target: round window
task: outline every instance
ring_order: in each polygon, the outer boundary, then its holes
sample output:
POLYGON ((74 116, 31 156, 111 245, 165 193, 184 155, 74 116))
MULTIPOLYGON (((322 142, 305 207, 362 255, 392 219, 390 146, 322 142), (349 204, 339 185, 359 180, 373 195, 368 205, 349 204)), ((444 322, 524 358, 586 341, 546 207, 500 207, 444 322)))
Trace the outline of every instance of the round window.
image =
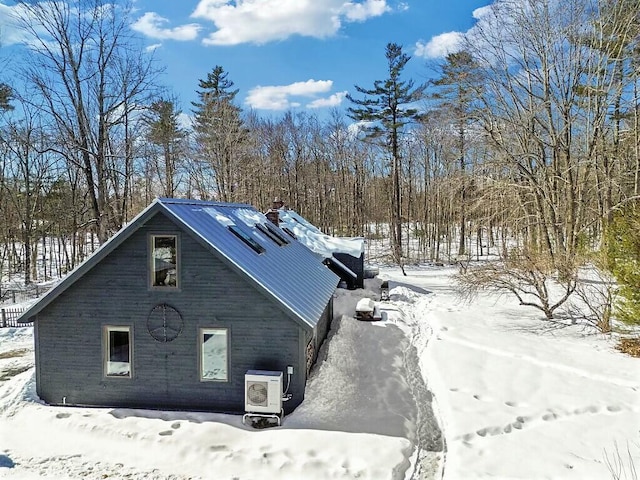
POLYGON ((148 316, 147 323, 147 327, 148 331, 153 338, 160 342, 168 342, 173 340, 179 336, 183 328, 183 320, 179 312, 172 306, 163 303, 156 306, 152 309, 148 316))

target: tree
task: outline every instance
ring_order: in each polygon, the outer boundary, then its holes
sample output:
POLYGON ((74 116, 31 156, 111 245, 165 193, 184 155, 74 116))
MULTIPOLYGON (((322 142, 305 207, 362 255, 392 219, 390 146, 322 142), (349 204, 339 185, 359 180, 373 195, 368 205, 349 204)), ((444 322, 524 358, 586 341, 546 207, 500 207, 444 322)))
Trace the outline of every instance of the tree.
POLYGON ((13 110, 13 107, 10 102, 13 97, 13 92, 10 86, 4 83, 0 83, 0 111, 4 111, 13 110))
POLYGON ((179 127, 178 119, 181 112, 176 108, 173 100, 160 99, 151 104, 144 118, 148 127, 147 138, 150 143, 159 147, 162 152, 154 153, 154 157, 161 157, 161 162, 154 158, 155 170, 162 187, 162 195, 170 198, 175 196, 177 185, 177 164, 182 150, 181 145, 187 134, 179 127))
POLYGON ((617 318, 630 325, 640 325, 640 270, 638 266, 640 262, 640 201, 634 201, 616 212, 610 225, 606 237, 606 250, 609 266, 619 285, 620 300, 617 304, 617 318))
POLYGON ((32 90, 24 97, 33 99, 33 104, 54 121, 58 134, 56 150, 66 158, 68 162, 82 169, 88 192, 96 233, 100 243, 106 241, 111 231, 119 228, 124 217, 118 214, 118 199, 126 194, 130 169, 129 148, 131 137, 128 127, 131 112, 145 102, 145 96, 151 92, 156 73, 151 58, 146 57, 129 30, 129 9, 105 0, 74 0, 66 2, 20 2, 21 8, 17 10, 17 22, 31 38, 32 47, 29 63, 23 68, 26 79, 32 90), (124 139, 125 148, 119 149, 119 139, 124 139))
POLYGON ((420 118, 419 110, 413 106, 423 97, 425 86, 415 86, 412 80, 405 81, 400 77, 410 57, 402 52, 402 46, 390 42, 386 47, 389 77, 385 80, 376 80, 372 89, 368 89, 355 85, 356 91, 364 95, 364 98, 357 99, 350 94, 346 96, 355 106, 347 108, 349 117, 361 124, 365 139, 383 147, 391 158, 392 194, 392 212, 391 216, 393 251, 395 259, 402 268, 402 210, 401 185, 402 155, 400 138, 406 126, 420 118))
POLYGON ((518 240, 505 251, 502 262, 493 266, 494 272, 470 271, 463 277, 468 288, 475 289, 474 282, 484 281, 487 287, 513 291, 513 278, 519 291, 532 292, 537 301, 524 300, 524 304, 536 303, 549 319, 576 289, 578 269, 585 261, 587 228, 594 223, 592 206, 594 180, 593 169, 595 149, 591 148, 593 135, 604 127, 601 112, 608 110, 601 89, 596 88, 586 100, 582 86, 589 78, 591 72, 601 71, 604 59, 570 39, 577 39, 585 30, 583 26, 591 23, 596 12, 581 0, 570 0, 561 4, 547 0, 537 1, 503 0, 492 5, 492 14, 488 14, 465 42, 465 49, 470 52, 482 71, 483 88, 479 95, 479 114, 495 159, 492 183, 501 185, 517 201, 505 206, 511 213, 509 227, 518 240), (550 286, 554 283, 562 288, 555 300, 550 299, 550 286))
POLYGON ((32 280, 37 278, 37 272, 35 262, 37 251, 36 243, 38 223, 42 220, 39 215, 42 210, 42 197, 49 182, 53 166, 52 154, 46 154, 48 139, 41 126, 37 125, 37 119, 33 117, 29 107, 25 104, 22 109, 25 113, 25 120, 10 121, 0 133, 0 142, 4 144, 8 153, 7 162, 4 166, 4 173, 6 177, 3 183, 7 198, 11 204, 19 221, 23 251, 22 265, 25 285, 30 284, 32 280))
POLYGON ((468 125, 473 119, 473 111, 475 100, 478 96, 481 82, 478 66, 470 53, 465 51, 448 54, 444 63, 440 67, 440 77, 432 81, 435 91, 431 96, 436 103, 438 109, 447 112, 447 117, 455 131, 457 138, 456 146, 460 175, 459 186, 460 190, 459 219, 459 240, 458 255, 463 255, 465 251, 466 233, 466 217, 468 189, 466 174, 467 158, 467 147, 468 125))
POLYGON ((247 139, 247 131, 241 118, 241 109, 233 103, 239 90, 233 88, 234 84, 228 77, 228 73, 220 66, 216 66, 207 76, 204 80, 199 80, 198 101, 193 103, 195 141, 198 154, 202 163, 208 164, 215 178, 216 194, 218 200, 227 202, 236 200, 236 189, 239 174, 242 168, 242 162, 247 139))
POLYGON ((618 202, 630 194, 637 195, 640 153, 638 149, 638 93, 637 89, 638 59, 640 52, 640 17, 636 0, 601 0, 598 4, 598 10, 587 29, 573 41, 587 49, 590 61, 583 81, 578 90, 581 96, 594 107, 590 108, 593 119, 589 142, 590 153, 593 163, 597 200, 602 231, 606 232, 618 202), (635 151, 635 157, 628 162, 635 175, 619 175, 621 165, 629 155, 628 151, 635 151), (634 132, 633 136, 627 135, 630 130, 634 132))

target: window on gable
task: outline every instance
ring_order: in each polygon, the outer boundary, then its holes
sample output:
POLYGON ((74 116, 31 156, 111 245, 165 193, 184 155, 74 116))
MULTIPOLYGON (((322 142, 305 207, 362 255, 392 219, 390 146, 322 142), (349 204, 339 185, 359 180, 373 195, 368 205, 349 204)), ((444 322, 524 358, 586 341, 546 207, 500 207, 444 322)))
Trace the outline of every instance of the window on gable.
POLYGON ((227 227, 233 234, 251 248, 257 253, 260 254, 264 252, 265 248, 261 245, 253 238, 251 236, 234 225, 231 225, 227 227))
POLYGON ((200 361, 200 379, 203 381, 228 381, 228 328, 202 328, 199 335, 200 361))
POLYGON ((151 239, 151 283, 152 287, 161 287, 178 288, 178 237, 175 235, 153 235, 151 239))
POLYGON ((124 377, 131 378, 132 374, 132 355, 131 332, 131 327, 127 326, 107 326, 104 330, 104 345, 105 361, 104 368, 105 376, 110 377, 124 377))

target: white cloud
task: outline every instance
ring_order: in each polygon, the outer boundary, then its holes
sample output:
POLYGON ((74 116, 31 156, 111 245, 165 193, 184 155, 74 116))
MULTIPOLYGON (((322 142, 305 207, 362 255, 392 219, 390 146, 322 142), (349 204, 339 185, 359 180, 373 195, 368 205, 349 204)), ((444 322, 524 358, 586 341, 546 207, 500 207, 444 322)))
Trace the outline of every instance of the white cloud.
POLYGON ((145 49, 145 51, 150 52, 152 52, 161 47, 162 47, 162 45, 161 43, 157 43, 147 46, 145 49))
POLYGON ((350 124, 348 127, 348 131, 350 135, 354 138, 357 137, 360 132, 365 130, 365 129, 374 125, 374 122, 362 121, 358 121, 360 122, 355 122, 350 124))
POLYGON ((311 79, 305 82, 296 82, 292 84, 283 86, 258 86, 250 90, 245 101, 251 108, 269 110, 286 110, 286 109, 300 106, 301 102, 291 100, 291 97, 312 97, 317 94, 327 92, 331 89, 333 82, 329 80, 324 81, 311 79))
POLYGON ((178 114, 177 121, 179 127, 184 130, 190 130, 193 126, 193 117, 186 113, 182 112, 178 114))
POLYGON ((494 9, 491 4, 486 6, 477 8, 477 9, 472 12, 472 15, 474 19, 479 20, 483 19, 485 17, 490 14, 494 11, 494 9))
POLYGON ((336 34, 344 22, 364 21, 372 17, 379 16, 390 10, 386 0, 366 0, 347 2, 343 0, 247 0, 243 1, 229 0, 200 0, 191 17, 208 20, 214 23, 216 30, 202 41, 207 45, 234 45, 244 43, 263 44, 272 41, 282 40, 294 35, 325 38, 336 34))
MULTIPOLYGON (((501 38, 510 28, 514 21, 514 16, 525 15, 532 9, 532 3, 528 0, 492 0, 490 4, 473 10, 472 17, 476 20, 475 25, 465 32, 451 31, 434 36, 427 42, 417 42, 415 46, 415 55, 424 58, 442 58, 461 49, 470 47, 485 51, 485 49, 491 50, 492 44, 483 49, 482 45, 486 42, 486 37, 493 38, 501 38)), ((550 6, 561 9, 563 4, 561 0, 550 0, 550 6)))
POLYGON ((306 106, 311 109, 330 107, 336 107, 340 105, 346 96, 348 92, 344 91, 333 94, 327 98, 323 98, 315 100, 311 102, 306 106))
POLYGON ((20 7, 19 5, 13 7, 0 3, 0 46, 6 46, 26 42, 29 37, 16 25, 13 19, 14 15, 18 14, 20 7))
POLYGON ((439 58, 444 57, 450 53, 456 52, 460 48, 465 34, 458 32, 447 32, 433 37, 428 43, 417 42, 416 45, 415 55, 424 58, 439 58))
POLYGON ((130 26, 132 29, 141 33, 146 36, 154 39, 184 41, 194 40, 198 35, 198 33, 202 27, 196 23, 187 24, 172 28, 164 28, 165 25, 169 23, 168 19, 164 18, 153 12, 147 12, 130 26))
POLYGON ((349 2, 344 4, 343 9, 346 18, 351 21, 364 21, 369 18, 379 16, 391 10, 390 7, 386 4, 386 0, 367 0, 362 3, 355 3, 349 2))
MULTIPOLYGON (((440 34, 433 37, 427 42, 417 42, 415 46, 415 56, 428 59, 437 58, 442 58, 451 53, 455 53, 462 48, 463 42, 467 41, 474 42, 474 35, 479 25, 486 29, 488 25, 493 25, 492 28, 500 28, 501 24, 507 20, 508 15, 502 18, 496 17, 496 6, 505 2, 502 0, 495 0, 490 4, 473 10, 472 16, 476 21, 476 25, 465 32, 461 32, 453 31, 440 34)), ((516 6, 518 2, 524 0, 516 0, 516 6)), ((525 8, 524 2, 521 8, 525 8)))

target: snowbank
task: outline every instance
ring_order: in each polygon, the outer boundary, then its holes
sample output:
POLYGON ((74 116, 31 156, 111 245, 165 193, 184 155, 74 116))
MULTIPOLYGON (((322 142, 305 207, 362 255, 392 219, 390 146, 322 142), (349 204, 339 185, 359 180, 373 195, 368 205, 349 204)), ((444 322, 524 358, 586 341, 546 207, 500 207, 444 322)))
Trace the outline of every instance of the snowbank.
POLYGON ((624 474, 629 474, 629 461, 640 467, 640 360, 617 353, 611 340, 577 325, 559 329, 540 319, 537 312, 518 306, 509 297, 482 297, 469 304, 460 301, 451 282, 452 268, 407 268, 407 278, 395 269, 383 268, 381 274, 390 281, 390 301, 377 303, 385 319, 380 322, 358 322, 352 318, 357 300, 374 294, 365 290, 337 291, 335 313, 346 315, 336 322, 309 382, 304 403, 277 428, 256 431, 241 424, 241 417, 206 413, 48 407, 37 402, 34 390, 33 349, 30 328, 0 330, 0 390, 0 477, 11 479, 188 479, 387 479, 398 480, 441 478, 448 480, 493 479, 562 479, 597 480, 613 478, 606 460, 613 461, 617 448, 625 457, 624 474), (444 460, 437 450, 440 438, 431 411, 431 393, 446 445, 444 460))

